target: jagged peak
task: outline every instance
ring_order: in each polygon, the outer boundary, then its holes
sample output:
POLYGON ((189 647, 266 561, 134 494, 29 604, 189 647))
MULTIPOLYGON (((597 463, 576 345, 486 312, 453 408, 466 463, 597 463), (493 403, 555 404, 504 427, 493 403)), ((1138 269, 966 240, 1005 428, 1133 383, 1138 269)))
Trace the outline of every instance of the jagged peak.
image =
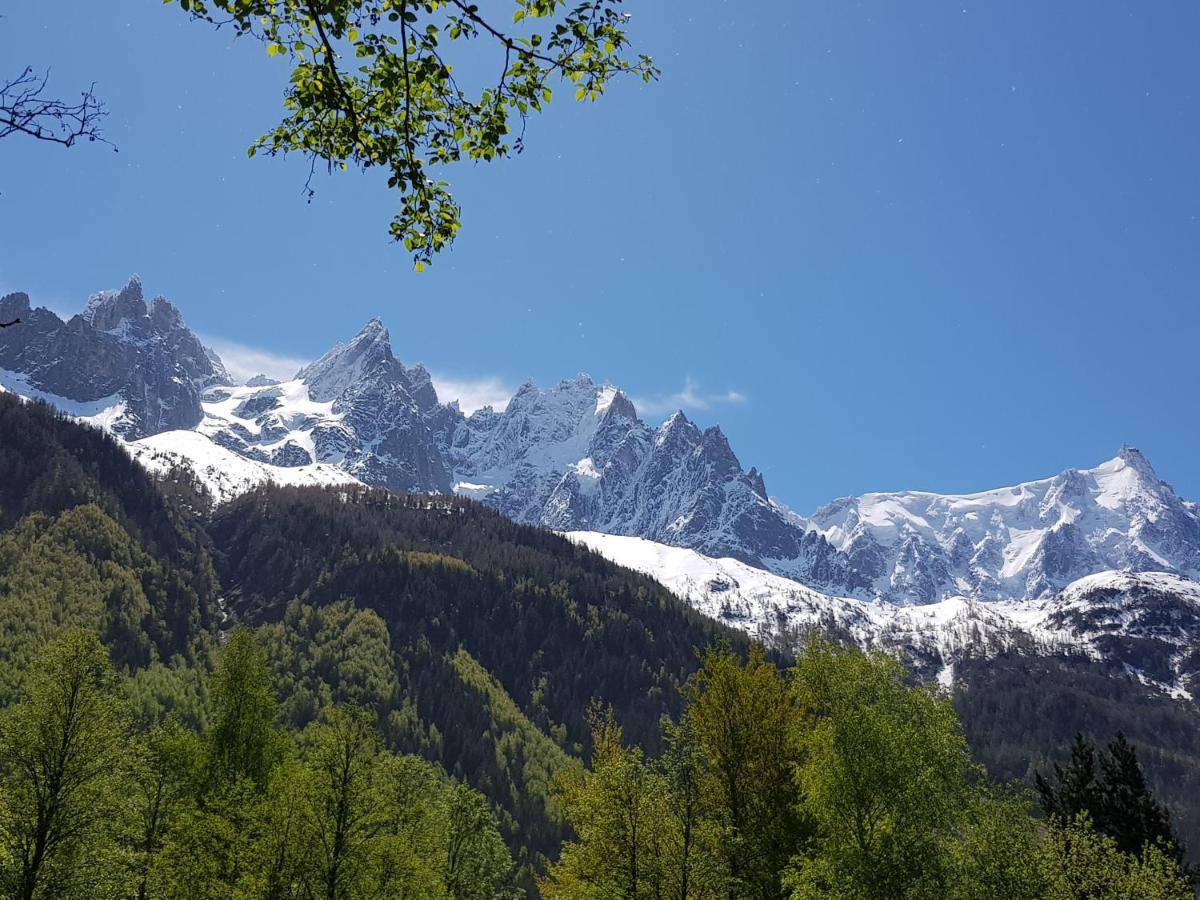
POLYGON ((368 320, 358 333, 350 342, 350 346, 363 342, 378 343, 387 345, 390 354, 390 334, 379 317, 375 316, 368 320))
POLYGON ((1135 471, 1156 483, 1159 479, 1150 462, 1143 452, 1137 448, 1129 445, 1123 445, 1119 451, 1116 459, 1135 471))
POLYGON ((366 377, 402 368, 392 353, 388 331, 378 317, 372 317, 349 343, 338 342, 317 361, 301 369, 296 377, 308 384, 310 396, 319 401, 332 400, 353 384, 366 377))
POLYGON ((172 327, 185 327, 182 313, 174 304, 161 295, 156 295, 151 302, 150 317, 157 325, 172 327))
POLYGON ((124 320, 140 318, 148 315, 140 277, 133 273, 122 289, 100 291, 90 296, 88 302, 80 316, 97 329, 105 331, 115 328, 124 320))
POLYGON ((637 414, 635 406, 621 390, 607 386, 597 402, 597 411, 602 413, 609 418, 621 418, 632 421, 637 421, 637 414))
POLYGON ((0 296, 0 308, 6 318, 18 317, 29 314, 31 310, 29 294, 19 291, 0 296))
POLYGON ((655 441, 656 446, 662 447, 668 443, 683 441, 691 443, 699 436, 699 430, 687 417, 682 410, 678 410, 665 421, 656 432, 655 441))
POLYGON ((752 466, 750 470, 746 473, 746 477, 753 491, 760 497, 765 500, 769 500, 762 473, 757 468, 752 466))

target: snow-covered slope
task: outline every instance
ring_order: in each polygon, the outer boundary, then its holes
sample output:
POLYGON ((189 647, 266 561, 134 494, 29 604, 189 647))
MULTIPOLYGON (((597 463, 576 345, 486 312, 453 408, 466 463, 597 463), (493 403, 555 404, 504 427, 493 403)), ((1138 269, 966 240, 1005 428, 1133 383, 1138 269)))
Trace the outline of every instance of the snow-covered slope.
POLYGON ((795 582, 731 558, 714 559, 688 549, 669 546, 638 538, 591 532, 568 532, 565 536, 617 563, 653 577, 696 609, 771 644, 793 647, 812 629, 851 641, 865 648, 878 647, 902 651, 919 673, 950 683, 956 662, 966 655, 987 657, 1010 649, 1039 654, 1077 653, 1116 662, 1143 681, 1178 696, 1191 696, 1200 667, 1200 583, 1170 573, 1105 571, 1080 578, 1057 595, 1037 600, 984 602, 959 596, 917 606, 826 595, 801 586, 795 582))
POLYGON ((158 434, 131 442, 127 446, 134 458, 148 469, 162 471, 175 467, 184 467, 192 470, 217 502, 224 502, 267 482, 290 486, 320 486, 361 483, 351 475, 338 467, 326 464, 315 464, 296 466, 276 466, 265 464, 238 454, 216 443, 212 439, 196 431, 178 430, 158 434))

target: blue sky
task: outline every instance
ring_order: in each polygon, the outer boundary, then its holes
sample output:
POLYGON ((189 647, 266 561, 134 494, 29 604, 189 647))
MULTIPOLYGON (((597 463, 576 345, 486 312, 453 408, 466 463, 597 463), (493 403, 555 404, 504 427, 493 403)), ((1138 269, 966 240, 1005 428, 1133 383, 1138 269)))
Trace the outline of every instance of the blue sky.
POLYGON ((0 291, 27 290, 38 304, 75 311, 89 294, 139 272, 148 291, 175 299, 196 331, 288 360, 310 359, 378 314, 390 328, 396 353, 473 397, 502 393, 529 376, 545 386, 583 370, 624 387, 657 420, 678 404, 701 424, 721 423, 744 465, 762 468, 770 491, 803 513, 836 496, 885 489, 976 490, 1097 463, 1134 443, 1183 494, 1200 500, 1200 472, 1196 467, 1200 254, 1200 4, 1185 2, 942 3, 628 0, 635 39, 664 69, 659 85, 616 85, 599 105, 558 104, 530 125, 523 157, 448 173, 465 214, 456 248, 421 276, 385 233, 396 202, 376 176, 318 177, 314 202, 303 201, 304 163, 245 157, 251 139, 276 121, 286 66, 254 44, 203 28, 154 0, 65 0, 0 6, 0 58, 8 69, 52 66, 52 87, 65 94, 93 80, 112 111, 106 130, 121 152, 94 145, 64 150, 13 137, 0 141, 0 291))

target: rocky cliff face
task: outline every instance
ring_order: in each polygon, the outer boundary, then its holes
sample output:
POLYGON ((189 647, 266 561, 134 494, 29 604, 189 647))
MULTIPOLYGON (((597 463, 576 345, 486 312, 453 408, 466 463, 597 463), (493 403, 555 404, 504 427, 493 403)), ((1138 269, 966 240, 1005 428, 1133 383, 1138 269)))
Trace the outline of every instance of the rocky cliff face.
POLYGON ((680 411, 655 428, 640 420, 632 403, 620 390, 582 375, 546 391, 524 384, 503 412, 483 410, 443 430, 445 451, 459 492, 473 495, 516 519, 560 530, 587 530, 634 536, 694 549, 711 556, 728 556, 756 565, 769 565, 819 586, 859 585, 845 558, 822 537, 797 524, 768 497, 761 474, 753 469, 746 473, 719 427, 701 430, 680 411))
POLYGON ((21 318, 21 324, 0 331, 0 368, 22 375, 25 384, 44 394, 80 402, 108 402, 106 424, 123 437, 134 439, 167 430, 194 428, 202 418, 200 398, 205 387, 230 381, 222 365, 187 328, 178 310, 163 297, 155 297, 147 307, 140 282, 135 275, 123 289, 94 294, 84 311, 65 322, 45 308, 32 309, 27 294, 17 293, 0 298, 0 319, 21 318))

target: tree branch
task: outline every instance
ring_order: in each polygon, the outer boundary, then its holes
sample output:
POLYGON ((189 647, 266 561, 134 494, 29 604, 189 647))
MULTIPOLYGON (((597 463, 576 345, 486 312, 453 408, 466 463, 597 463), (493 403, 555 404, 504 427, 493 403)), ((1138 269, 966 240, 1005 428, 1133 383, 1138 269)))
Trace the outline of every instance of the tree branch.
POLYGON ((351 134, 352 142, 357 144, 359 133, 359 125, 353 99, 341 77, 335 61, 336 54, 326 33, 320 15, 315 8, 313 2, 309 0, 307 6, 309 14, 313 21, 324 49, 325 66, 342 96, 346 106, 346 112, 351 128, 351 134))
POLYGON ((108 114, 102 102, 94 95, 94 84, 81 94, 80 102, 72 103, 41 96, 49 79, 49 70, 43 75, 36 75, 31 67, 26 67, 18 77, 0 85, 0 139, 19 132, 45 142, 71 147, 79 139, 109 143, 101 134, 100 121, 108 114))

